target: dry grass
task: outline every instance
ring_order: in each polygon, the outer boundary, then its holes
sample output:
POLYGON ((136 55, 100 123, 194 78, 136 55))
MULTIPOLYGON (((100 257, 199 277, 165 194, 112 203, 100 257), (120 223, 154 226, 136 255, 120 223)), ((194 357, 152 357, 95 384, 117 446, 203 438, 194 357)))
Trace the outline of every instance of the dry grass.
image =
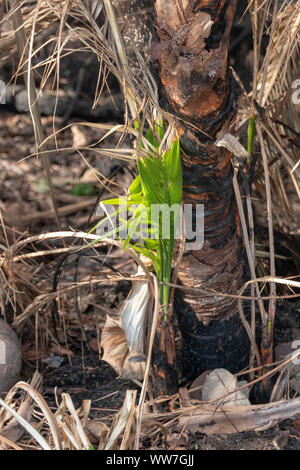
MULTIPOLYGON (((300 156, 299 147, 299 135, 295 134, 300 130, 300 106, 292 102, 292 94, 296 91, 292 84, 299 78, 300 48, 300 1, 287 1, 282 2, 272 1, 261 2, 252 0, 250 4, 250 8, 254 34, 254 54, 253 87, 251 97, 256 100, 260 106, 264 107, 264 116, 259 115, 258 120, 264 132, 263 136, 268 164, 268 170, 272 192, 273 217, 277 227, 288 233, 299 233, 299 198, 300 194, 298 165, 300 156), (262 64, 259 63, 263 40, 268 34, 268 43, 262 64)), ((266 200, 263 192, 265 185, 265 176, 257 179, 256 189, 262 200, 266 200)), ((253 102, 249 112, 256 112, 253 102)), ((259 162, 257 174, 262 175, 259 162)))

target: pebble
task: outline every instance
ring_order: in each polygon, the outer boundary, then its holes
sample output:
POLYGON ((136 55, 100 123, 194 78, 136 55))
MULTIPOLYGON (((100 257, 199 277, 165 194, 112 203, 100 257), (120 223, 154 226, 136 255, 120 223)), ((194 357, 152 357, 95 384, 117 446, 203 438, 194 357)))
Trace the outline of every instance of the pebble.
POLYGON ((219 398, 235 390, 247 382, 243 381, 242 385, 238 382, 237 378, 226 369, 219 368, 214 370, 209 374, 205 380, 202 391, 202 397, 203 401, 209 402, 214 401, 214 405, 231 406, 246 406, 251 404, 247 396, 247 389, 241 391, 237 391, 224 398, 219 398))
POLYGON ((4 320, 0 319, 0 393, 6 393, 18 380, 21 368, 22 358, 21 350, 21 346, 19 341, 15 333, 12 329, 4 320))

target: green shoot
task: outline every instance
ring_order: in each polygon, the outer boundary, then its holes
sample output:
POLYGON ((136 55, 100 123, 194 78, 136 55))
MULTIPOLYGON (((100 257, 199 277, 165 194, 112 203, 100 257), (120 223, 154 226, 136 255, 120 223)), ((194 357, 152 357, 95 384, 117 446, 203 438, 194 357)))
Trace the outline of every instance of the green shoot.
MULTIPOLYGON (((160 145, 164 135, 163 123, 155 125, 154 131, 150 128, 146 133, 144 143, 140 143, 137 161, 138 175, 129 187, 129 196, 116 198, 101 202, 105 205, 116 205, 120 206, 110 217, 118 216, 118 223, 106 236, 117 236, 122 242, 124 250, 129 247, 151 260, 156 276, 161 283, 159 289, 160 301, 163 308, 164 320, 167 320, 170 287, 163 283, 170 283, 173 254, 177 227, 179 222, 182 196, 182 177, 179 139, 173 139, 170 149, 164 152, 160 151, 160 145), (121 234, 126 232, 126 236, 123 240, 121 234)), ((91 230, 94 230, 109 219, 107 217, 91 230)), ((135 123, 136 130, 139 130, 139 124, 135 123)))
POLYGON ((253 147, 255 132, 255 119, 253 114, 252 113, 249 119, 248 130, 248 141, 247 150, 249 155, 252 156, 253 151, 253 147))

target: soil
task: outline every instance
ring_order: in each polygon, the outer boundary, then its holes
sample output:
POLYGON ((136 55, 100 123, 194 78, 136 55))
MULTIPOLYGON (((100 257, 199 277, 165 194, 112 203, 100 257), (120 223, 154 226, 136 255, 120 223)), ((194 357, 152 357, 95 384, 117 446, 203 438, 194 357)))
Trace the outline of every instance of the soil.
MULTIPOLYGON (((114 317, 128 294, 131 283, 123 279, 135 272, 135 266, 127 255, 116 248, 110 252, 98 250, 84 257, 69 256, 61 266, 62 255, 54 253, 50 256, 43 256, 26 261, 22 280, 29 279, 23 294, 17 293, 16 298, 2 310, 2 315, 10 323, 17 320, 28 306, 39 295, 53 292, 53 281, 57 276, 59 290, 75 281, 87 283, 74 291, 60 294, 56 312, 50 299, 43 303, 15 328, 22 340, 23 354, 22 380, 30 380, 37 365, 43 376, 43 395, 50 407, 55 411, 62 392, 69 393, 76 407, 80 406, 83 400, 92 400, 90 418, 100 418, 109 422, 122 406, 126 390, 139 388, 135 383, 119 378, 113 369, 101 359, 99 339, 107 314, 114 317), (94 279, 103 280, 117 273, 120 277, 118 282, 108 280, 92 286, 88 283, 94 279)), ((57 227, 52 209, 41 160, 35 157, 27 158, 35 148, 30 116, 26 113, 18 113, 13 104, 0 108, 1 169, 0 180, 0 210, 9 228, 7 233, 10 243, 27 233, 31 235, 56 231, 57 227)), ((63 230, 90 229, 97 219, 92 212, 100 191, 104 199, 109 193, 87 167, 87 163, 113 182, 106 186, 117 192, 128 186, 135 168, 116 160, 100 159, 91 151, 83 151, 82 156, 72 148, 75 139, 83 139, 86 144, 98 141, 105 133, 99 129, 75 126, 58 134, 58 147, 67 148, 64 152, 56 152, 54 140, 50 141, 51 154, 50 161, 59 208, 69 206, 69 213, 62 215, 63 230), (90 195, 74 194, 75 185, 83 182, 88 184, 90 195)), ((272 450, 278 448, 278 442, 283 442, 282 448, 300 450, 300 431, 299 420, 288 420, 266 431, 238 433, 231 435, 209 437, 202 434, 186 435, 180 445, 186 449, 213 450, 272 450)), ((232 46, 232 62, 248 89, 251 70, 251 34, 246 20, 234 26, 232 46)), ((275 345, 295 340, 295 329, 300 329, 300 303, 282 302, 278 307, 275 329, 275 345)), ((69 115, 68 124, 80 120, 72 104, 57 120, 57 129, 63 126, 66 111, 69 115)), ((40 250, 63 248, 62 242, 49 240, 36 246, 40 250)), ((47 135, 53 134, 52 117, 44 115, 41 121, 47 135)), ((116 121, 116 111, 102 116, 105 122, 116 121)), ((292 275, 291 264, 280 270, 283 276, 292 275)), ((12 71, 8 64, 1 78, 7 80, 12 71)), ((116 146, 119 138, 113 137, 104 146, 116 146)), ((24 248, 19 254, 34 251, 34 246, 24 248)), ((86 97, 90 90, 84 89, 81 98, 86 97)), ((174 448, 174 439, 165 447, 174 448)), ((152 444, 146 441, 143 445, 148 448, 152 444)), ((70 73, 70 64, 65 68, 70 73)), ((157 447, 164 448, 159 442, 157 447)))

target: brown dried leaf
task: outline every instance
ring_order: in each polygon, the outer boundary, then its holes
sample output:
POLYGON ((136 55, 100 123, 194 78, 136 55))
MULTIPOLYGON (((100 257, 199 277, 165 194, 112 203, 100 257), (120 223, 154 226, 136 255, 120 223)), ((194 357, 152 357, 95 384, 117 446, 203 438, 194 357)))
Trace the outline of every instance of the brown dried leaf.
POLYGON ((100 443, 101 441, 105 442, 104 441, 109 431, 109 429, 104 423, 97 419, 94 419, 87 422, 85 430, 86 430, 90 439, 93 444, 100 443))
POLYGON ((145 359, 144 355, 129 350, 129 348, 124 331, 121 326, 119 321, 107 316, 106 322, 103 329, 101 339, 101 346, 104 352, 102 358, 105 361, 122 377, 126 378, 142 380, 144 375, 145 359))

